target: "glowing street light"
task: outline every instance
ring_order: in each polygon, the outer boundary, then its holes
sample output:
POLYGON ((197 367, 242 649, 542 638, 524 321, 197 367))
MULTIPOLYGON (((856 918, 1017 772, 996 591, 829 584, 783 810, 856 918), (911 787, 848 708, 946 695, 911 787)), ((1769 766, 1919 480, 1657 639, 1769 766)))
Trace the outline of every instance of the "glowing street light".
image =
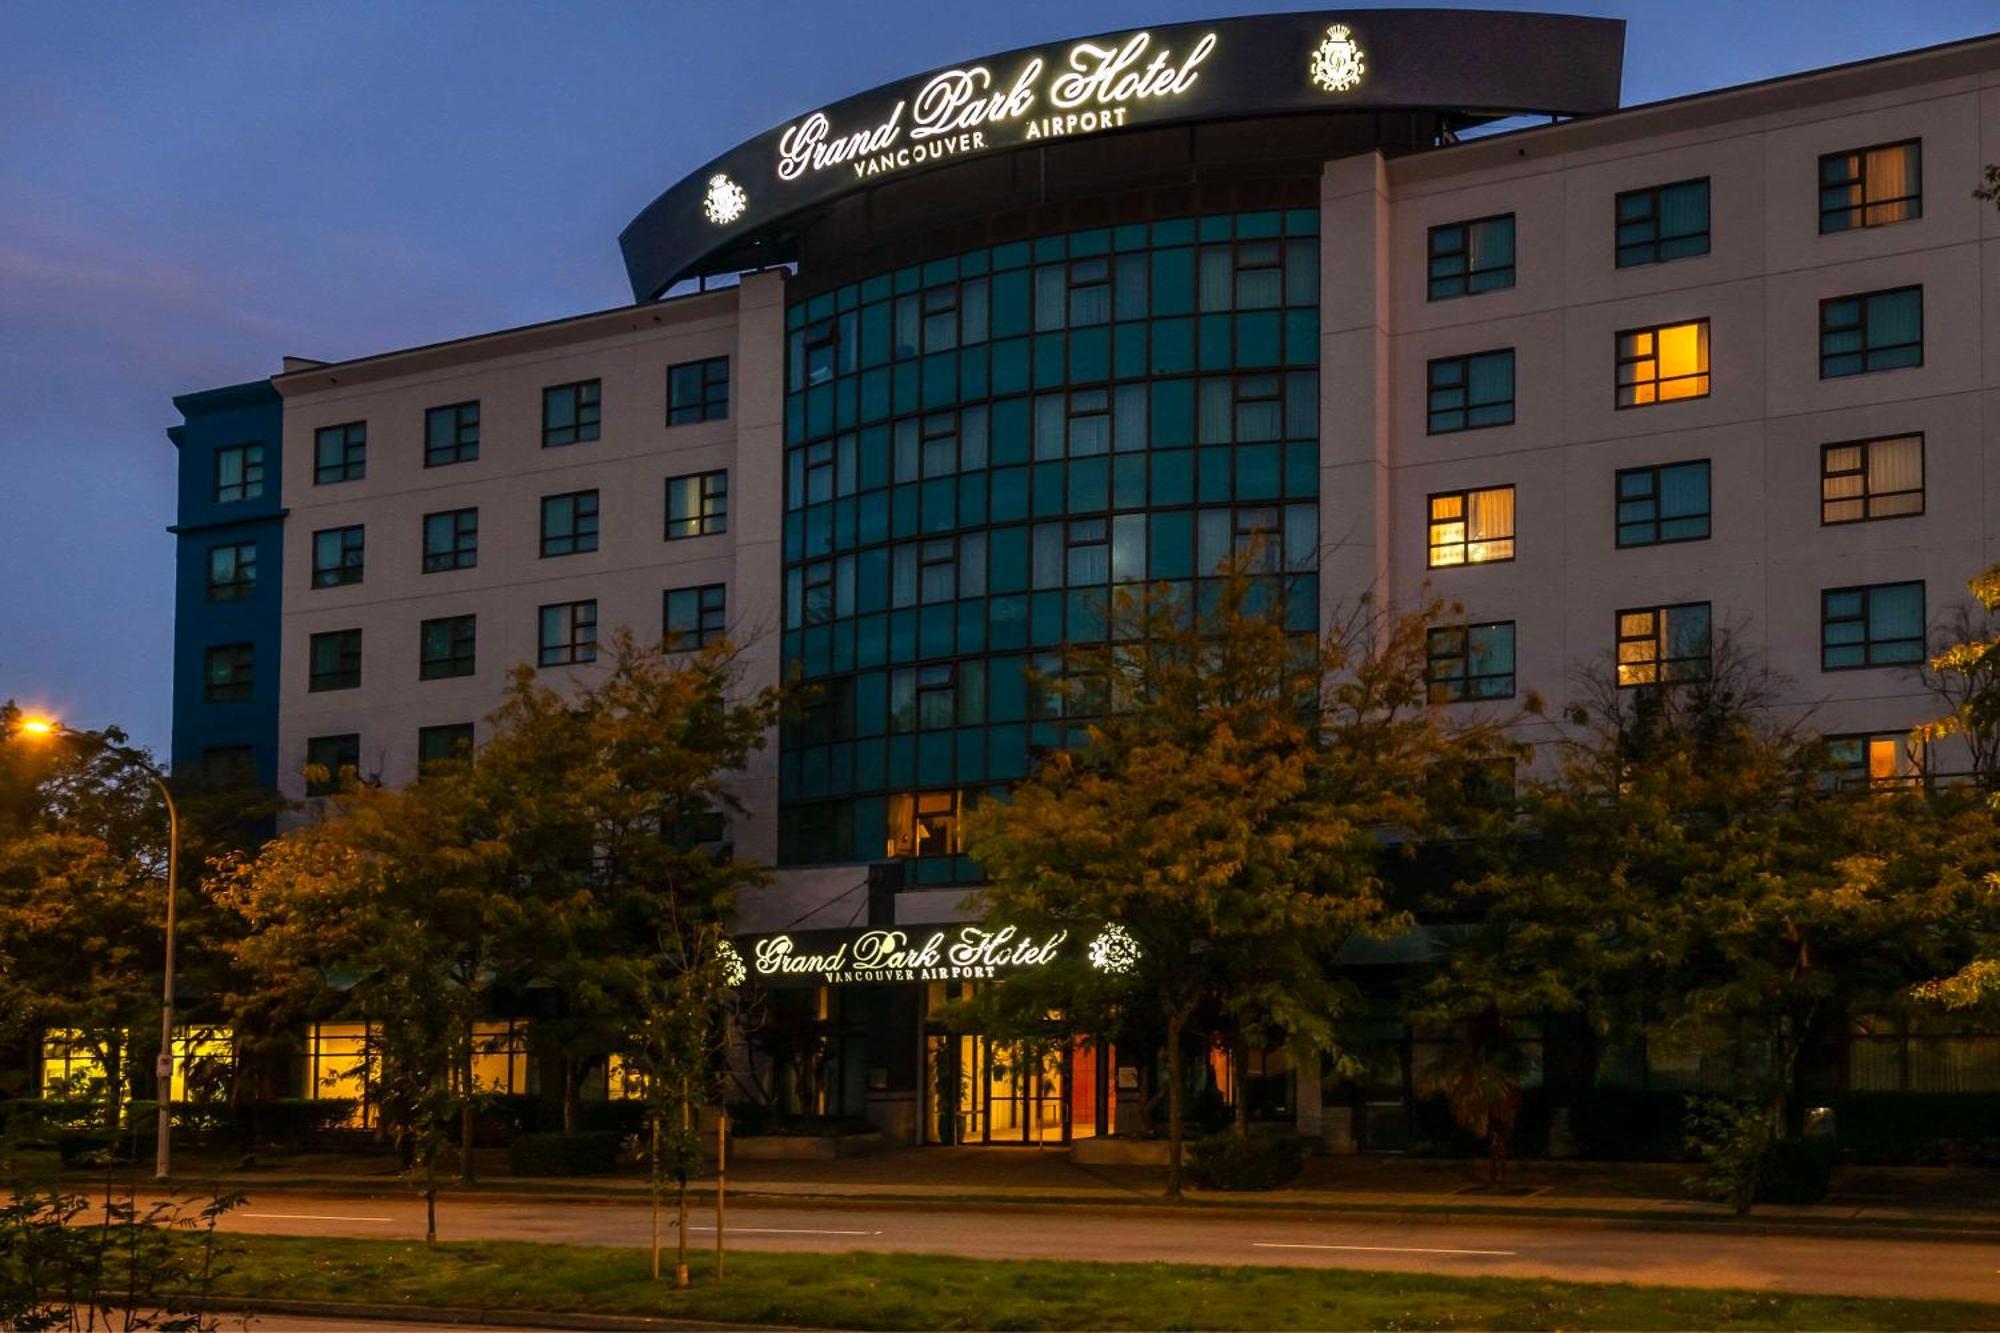
MULTIPOLYGON (((180 829, 177 808, 162 773, 134 755, 133 760, 143 768, 162 796, 169 818, 169 852, 162 1013, 161 1044, 155 1071, 159 1091, 155 1179, 165 1181, 169 1176, 175 962, 176 917, 180 852, 180 829)), ((63 725, 58 719, 31 714, 18 721, 17 730, 33 740, 47 740, 88 736, 63 725)))

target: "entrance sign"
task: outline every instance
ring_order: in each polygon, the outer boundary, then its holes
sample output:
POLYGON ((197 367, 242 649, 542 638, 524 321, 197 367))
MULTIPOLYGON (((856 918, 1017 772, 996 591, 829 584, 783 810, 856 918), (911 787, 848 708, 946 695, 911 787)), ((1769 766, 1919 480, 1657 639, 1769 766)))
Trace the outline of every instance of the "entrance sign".
POLYGON ((1033 936, 1011 926, 991 928, 972 923, 938 927, 872 928, 856 931, 819 931, 775 934, 738 940, 737 947, 747 960, 749 975, 768 986, 789 987, 945 980, 985 980, 1012 973, 1044 967, 1064 956, 1071 935, 1065 929, 1033 936))
POLYGON ((949 66, 805 112, 715 159, 658 196, 619 238, 637 299, 648 300, 681 278, 795 259, 799 225, 843 194, 877 187, 972 158, 1039 148, 1056 140, 1177 125, 1307 114, 1406 111, 1441 113, 1446 125, 1466 125, 1512 114, 1582 115, 1617 109, 1621 78, 1623 22, 1561 15, 1463 10, 1354 10, 1260 16, 1129 30, 1028 48, 949 66))

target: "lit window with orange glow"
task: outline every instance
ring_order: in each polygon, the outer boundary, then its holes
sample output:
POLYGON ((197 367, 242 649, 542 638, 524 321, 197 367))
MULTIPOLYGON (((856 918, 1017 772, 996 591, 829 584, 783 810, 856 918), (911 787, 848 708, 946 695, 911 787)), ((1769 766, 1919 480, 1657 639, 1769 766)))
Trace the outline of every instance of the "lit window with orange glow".
POLYGON ((1433 568, 1510 561, 1515 556, 1515 487, 1507 486, 1433 494, 1429 498, 1428 567, 1433 568))
POLYGON ((1624 408, 1706 396, 1710 393, 1709 356, 1709 320, 1697 320, 1625 331, 1617 335, 1617 407, 1624 408))
POLYGON ((962 850, 961 816, 963 809, 963 794, 956 790, 890 795, 888 802, 888 834, 886 852, 889 857, 917 859, 956 855, 962 850))
POLYGON ((1619 688, 1708 680, 1711 672, 1711 607, 1708 602, 1621 610, 1617 613, 1616 682, 1619 688))

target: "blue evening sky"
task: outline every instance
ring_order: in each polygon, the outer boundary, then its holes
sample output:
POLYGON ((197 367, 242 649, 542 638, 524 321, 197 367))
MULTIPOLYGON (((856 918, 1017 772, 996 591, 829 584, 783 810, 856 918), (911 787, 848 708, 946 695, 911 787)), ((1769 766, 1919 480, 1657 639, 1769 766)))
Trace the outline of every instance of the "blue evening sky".
MULTIPOLYGON (((964 58, 1101 30, 1295 7, 1258 0, 883 0, 482 3, 198 4, 10 0, 0 8, 0 451, 11 496, 0 524, 0 694, 55 709, 80 725, 121 724, 159 751, 168 742, 172 589, 173 394, 271 374, 284 354, 345 358, 628 303, 615 234, 660 189, 733 144, 844 94, 964 58)), ((2000 30, 2000 0, 1665 0, 1514 5, 1627 18, 1625 103, 1632 104, 2000 30)))

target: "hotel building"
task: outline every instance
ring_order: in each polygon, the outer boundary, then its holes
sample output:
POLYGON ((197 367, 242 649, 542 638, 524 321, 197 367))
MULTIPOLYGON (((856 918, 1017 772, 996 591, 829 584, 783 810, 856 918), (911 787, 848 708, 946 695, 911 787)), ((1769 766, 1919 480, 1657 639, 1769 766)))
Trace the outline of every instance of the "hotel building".
MULTIPOLYGON (((744 935, 895 928, 919 937, 970 918, 955 822, 965 800, 1019 778, 1054 731, 1029 700, 1025 669, 1096 625, 1106 589, 1143 578, 1194 585, 1234 548, 1259 543, 1298 630, 1315 630, 1366 593, 1405 607, 1435 594, 1465 609, 1430 637, 1433 695, 1468 707, 1540 693, 1558 710, 1587 670, 1633 685, 1700 675, 1723 636, 1770 663, 1862 777, 1898 777, 1929 761, 1902 738, 1932 708, 1911 669, 2000 538, 2000 257, 2000 212, 1970 194, 2000 150, 2000 36, 1621 108, 1622 23, 1551 15, 1359 9, 1188 24, 1049 44, 918 76, 794 118, 667 189, 622 235, 633 305, 334 364, 291 359, 270 379, 182 397, 174 764, 237 761, 301 800, 312 762, 395 783, 483 728, 511 667, 527 661, 556 683, 591 678, 600 638, 619 625, 687 647, 730 636, 753 686, 796 670, 821 693, 740 779, 749 812, 728 833, 736 854, 776 865, 774 886, 741 902, 744 935)), ((1083 1139, 1121 1124, 1117 1057, 1083 1047, 1037 1073, 1000 1067, 983 1040, 929 1031, 926 1016, 952 982, 806 986, 791 997, 832 1035, 811 1108, 865 1116, 910 1142, 1083 1139)), ((1311 1130, 1322 1126, 1319 1081, 1267 1069, 1264 1099, 1311 1130)), ((1909 1069, 1861 1042, 1842 1070, 1852 1086, 1912 1086, 1909 1069)), ((1394 1117, 1357 1106, 1356 1134, 1388 1144, 1394 1117)))

